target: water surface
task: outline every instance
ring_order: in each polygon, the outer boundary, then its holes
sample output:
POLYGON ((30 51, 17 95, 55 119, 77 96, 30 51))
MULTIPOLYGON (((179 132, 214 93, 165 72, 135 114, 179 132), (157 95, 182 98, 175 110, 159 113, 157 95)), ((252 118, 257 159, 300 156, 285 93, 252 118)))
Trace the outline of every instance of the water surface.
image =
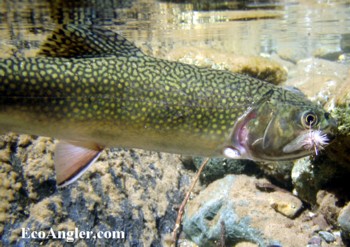
POLYGON ((350 52, 350 1, 340 0, 336 1, 330 0, 309 1, 305 0, 267 1, 167 1, 146 0, 126 1, 109 0, 93 1, 76 1, 69 3, 62 1, 0 1, 0 48, 2 52, 1 57, 14 55, 35 56, 36 49, 49 32, 58 24, 70 22, 99 25, 117 31, 154 55, 161 54, 165 51, 190 46, 212 48, 228 53, 233 52, 239 55, 267 55, 275 53, 286 59, 294 61, 313 56, 322 56, 335 61, 341 56, 350 52))

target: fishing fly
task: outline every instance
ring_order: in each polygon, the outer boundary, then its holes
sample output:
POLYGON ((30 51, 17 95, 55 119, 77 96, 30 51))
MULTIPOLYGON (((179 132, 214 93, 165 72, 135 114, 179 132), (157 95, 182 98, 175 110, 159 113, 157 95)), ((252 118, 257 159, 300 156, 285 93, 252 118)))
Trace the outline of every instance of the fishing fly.
POLYGON ((327 145, 329 141, 327 134, 326 134, 319 130, 313 130, 310 124, 310 130, 308 133, 308 137, 304 139, 302 144, 305 148, 309 150, 314 149, 316 155, 318 155, 320 150, 323 150, 325 145, 327 145))

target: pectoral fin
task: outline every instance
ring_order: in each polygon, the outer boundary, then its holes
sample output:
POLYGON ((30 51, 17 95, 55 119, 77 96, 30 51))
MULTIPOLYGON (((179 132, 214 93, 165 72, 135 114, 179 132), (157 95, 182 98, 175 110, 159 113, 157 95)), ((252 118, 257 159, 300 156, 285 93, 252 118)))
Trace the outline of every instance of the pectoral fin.
POLYGON ((103 148, 94 143, 76 142, 61 142, 57 144, 55 152, 54 163, 55 166, 57 183, 58 187, 63 187, 68 185, 72 183, 80 177, 98 158, 103 148))

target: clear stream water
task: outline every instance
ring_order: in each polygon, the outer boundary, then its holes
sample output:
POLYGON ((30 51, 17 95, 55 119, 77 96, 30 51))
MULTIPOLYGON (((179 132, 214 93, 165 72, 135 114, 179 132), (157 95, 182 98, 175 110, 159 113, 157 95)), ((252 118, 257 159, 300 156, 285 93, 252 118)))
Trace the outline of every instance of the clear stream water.
POLYGON ((70 3, 63 1, 35 1, 3 0, 0 3, 0 49, 2 57, 11 55, 15 53, 27 56, 34 55, 35 49, 57 23, 74 22, 103 25, 107 28, 118 31, 130 40, 149 49, 154 55, 165 49, 173 49, 186 46, 198 46, 212 48, 226 52, 233 52, 240 55, 267 55, 275 53, 288 60, 294 61, 313 56, 319 56, 334 60, 346 58, 350 52, 350 0, 294 0, 276 1, 272 0, 254 1, 197 1, 193 0, 183 1, 160 1, 152 0, 120 1, 114 0, 74 1, 70 3))
MULTIPOLYGON (((179 0, 170 1, 152 0, 101 0, 79 1, 9 0, 0 0, 0 57, 21 56, 35 56, 41 44, 56 25, 69 22, 99 25, 118 32, 144 50, 148 54, 156 56, 165 56, 167 52, 188 47, 198 47, 209 50, 214 49, 223 53, 247 56, 258 55, 268 57, 273 55, 294 63, 306 58, 319 57, 347 66, 345 73, 338 73, 348 75, 350 60, 350 0, 280 0, 224 1, 206 0, 202 1, 190 0, 185 1, 179 0)), ((54 222, 60 222, 61 214, 54 222)), ((3 232, 8 238, 10 231, 3 232)), ((69 207, 65 210, 76 210, 69 207)), ((334 70, 332 66, 329 70, 334 70)))

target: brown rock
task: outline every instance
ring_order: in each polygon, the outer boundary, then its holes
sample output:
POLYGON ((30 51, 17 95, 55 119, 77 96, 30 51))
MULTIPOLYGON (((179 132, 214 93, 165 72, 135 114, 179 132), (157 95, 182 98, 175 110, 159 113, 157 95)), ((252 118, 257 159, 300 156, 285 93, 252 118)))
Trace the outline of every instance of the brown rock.
POLYGON ((318 211, 323 215, 325 219, 328 223, 333 225, 337 224, 337 218, 340 212, 341 208, 337 206, 337 202, 338 200, 335 195, 329 192, 322 190, 320 190, 317 194, 317 203, 319 207, 318 211))
POLYGON ((269 59, 257 56, 238 56, 234 54, 229 54, 213 49, 202 49, 194 47, 185 47, 187 48, 177 49, 169 53, 167 57, 169 59, 178 61, 203 67, 208 67, 216 69, 228 70, 232 72, 239 73, 248 74, 253 77, 275 84, 279 84, 283 82, 287 79, 287 71, 278 63, 269 59))
POLYGON ((325 105, 326 109, 332 109, 334 105, 343 103, 348 97, 350 93, 349 72, 348 66, 341 64, 321 59, 310 58, 298 62, 296 75, 292 79, 287 81, 284 85, 296 87, 313 100, 318 101, 325 105))
POLYGON ((271 203, 271 207, 275 209, 278 212, 287 217, 292 219, 295 218, 302 208, 302 204, 301 200, 294 196, 290 194, 284 192, 278 191, 269 194, 271 203))
POLYGON ((201 246, 208 243, 205 237, 220 240, 220 232, 216 230, 220 228, 221 222, 224 221, 227 237, 231 236, 245 236, 245 239, 235 240, 238 241, 248 241, 260 244, 255 234, 255 240, 251 234, 254 229, 261 233, 261 236, 268 241, 277 241, 283 246, 295 246, 295 242, 300 246, 306 246, 308 240, 313 233, 315 223, 311 220, 302 220, 311 213, 306 210, 298 217, 298 211, 302 208, 301 201, 292 195, 285 192, 278 191, 269 193, 260 191, 255 187, 256 183, 267 183, 266 179, 258 179, 242 175, 229 175, 224 178, 213 182, 196 197, 187 204, 186 215, 183 222, 183 228, 186 234, 192 237, 192 240, 201 246), (284 214, 294 218, 294 219, 284 216, 284 214), (244 226, 243 222, 250 222, 244 226), (272 204, 276 210, 271 207, 272 204))

